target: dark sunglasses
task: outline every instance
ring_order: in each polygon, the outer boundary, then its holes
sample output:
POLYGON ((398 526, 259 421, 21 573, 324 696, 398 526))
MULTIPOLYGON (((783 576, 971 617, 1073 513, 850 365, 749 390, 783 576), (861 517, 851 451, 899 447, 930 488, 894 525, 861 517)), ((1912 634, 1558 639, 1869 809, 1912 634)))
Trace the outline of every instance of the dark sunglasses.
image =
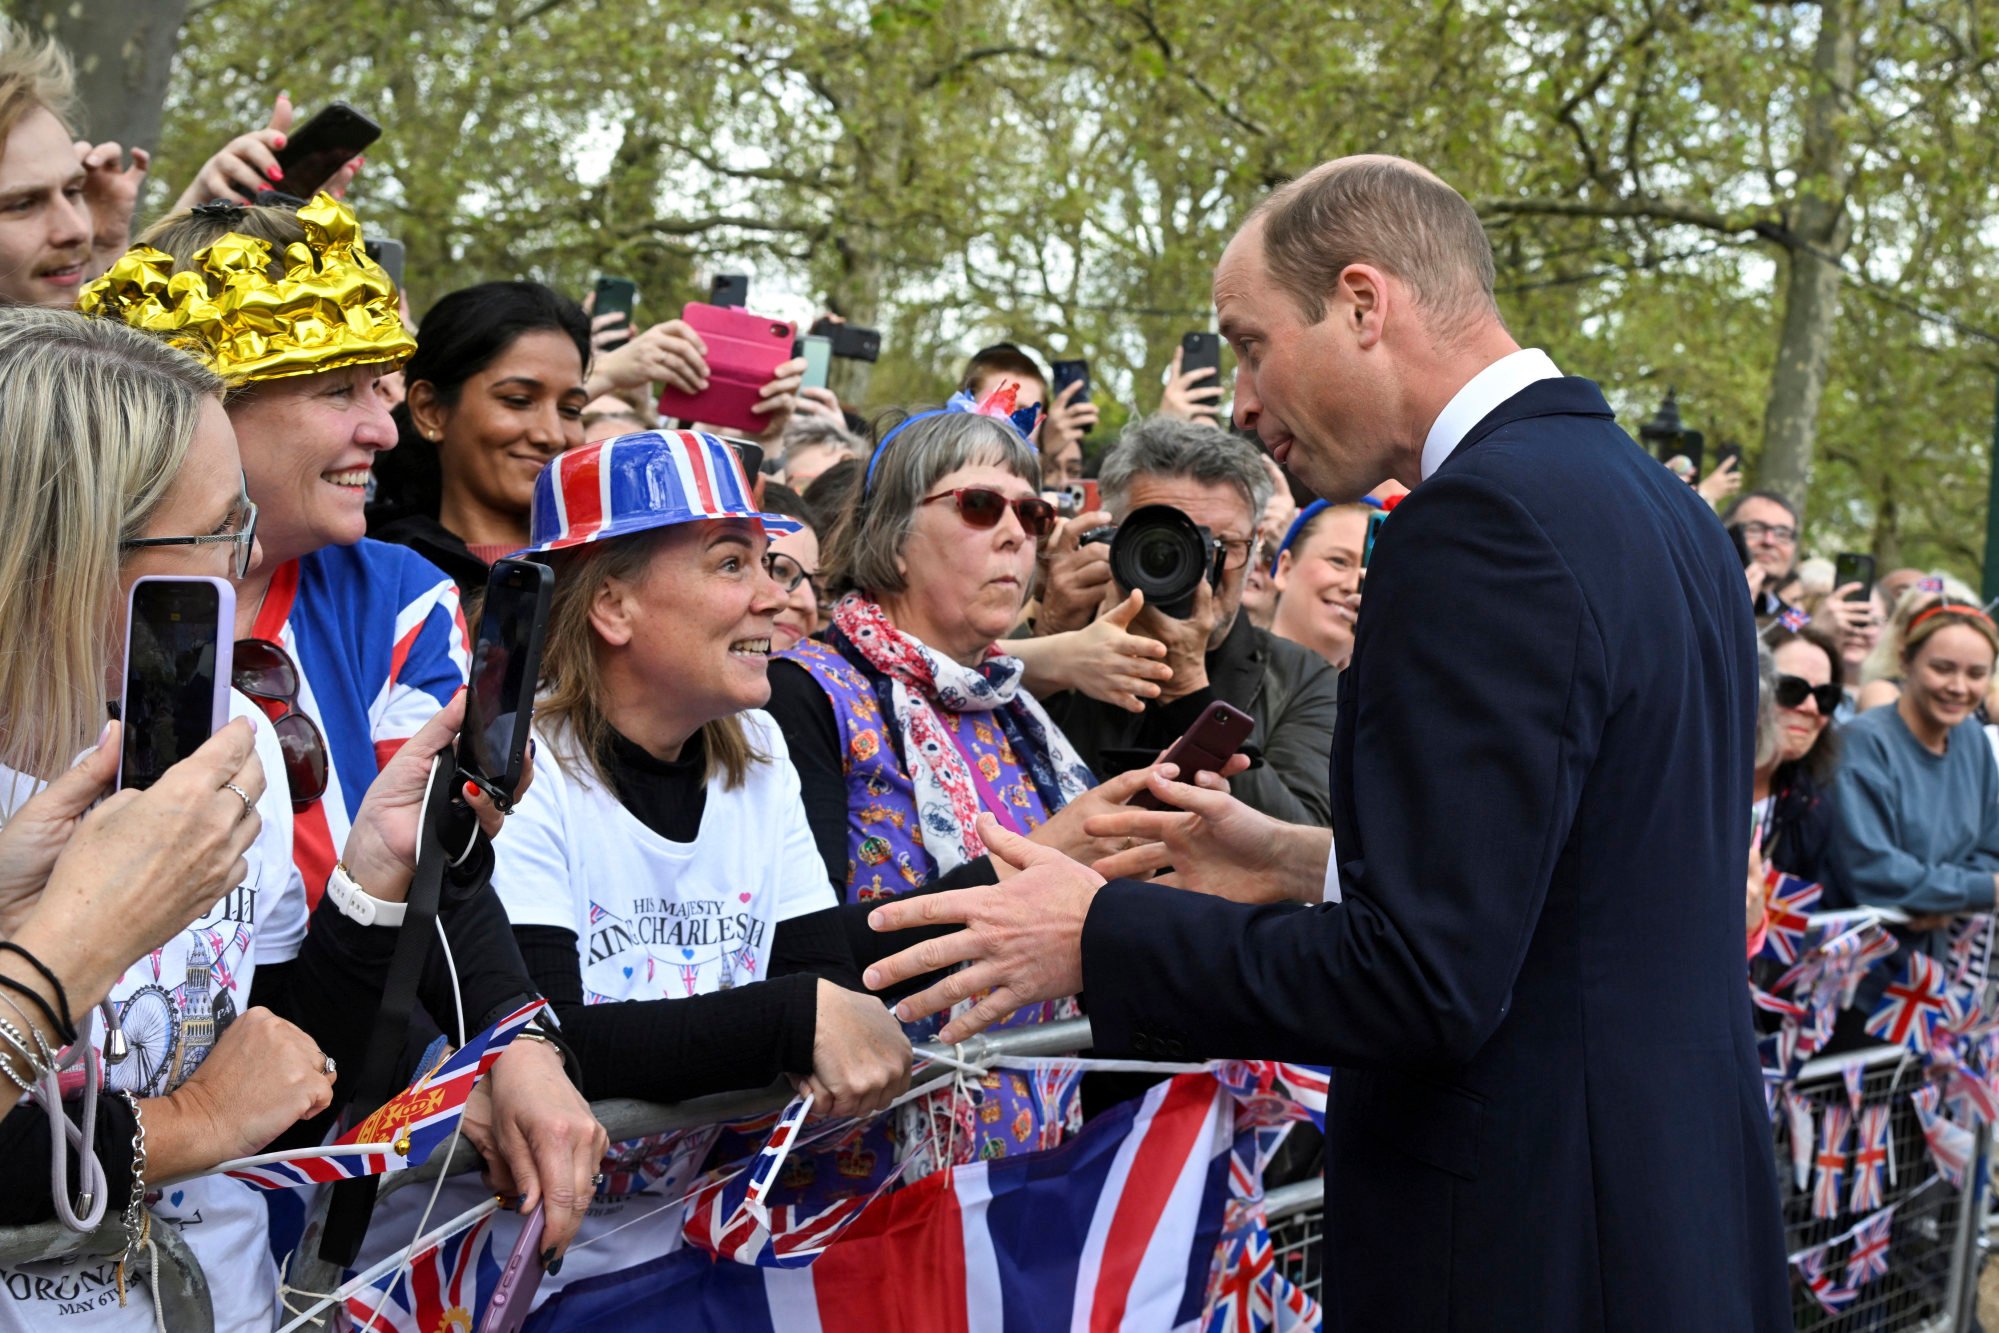
POLYGON ((925 497, 919 503, 925 505, 944 499, 954 499, 960 516, 967 525, 977 529, 990 529, 996 527, 1009 506, 1013 509, 1024 531, 1033 538, 1044 539, 1053 529, 1057 516, 1053 505, 1037 497, 1012 499, 997 491, 986 488, 972 487, 952 490, 925 497))
POLYGON ((1814 686, 1802 678, 1780 674, 1774 680, 1774 698, 1779 707, 1794 709, 1801 707, 1808 697, 1814 700, 1820 715, 1830 718, 1845 699, 1842 687, 1831 683, 1814 686))
POLYGON ((301 685, 297 667, 281 646, 266 639, 248 638, 235 642, 232 681, 235 688, 257 702, 273 725, 283 753, 288 787, 294 808, 302 809, 321 798, 327 789, 330 758, 326 740, 314 721, 296 706, 301 685))

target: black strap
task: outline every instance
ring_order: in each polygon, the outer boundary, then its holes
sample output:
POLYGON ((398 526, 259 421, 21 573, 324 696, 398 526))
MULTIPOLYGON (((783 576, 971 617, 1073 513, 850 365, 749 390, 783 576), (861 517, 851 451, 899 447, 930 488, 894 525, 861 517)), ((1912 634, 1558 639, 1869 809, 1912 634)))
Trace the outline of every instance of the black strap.
MULTIPOLYGON (((345 1123, 352 1126, 380 1107, 396 1090, 395 1077, 414 1009, 419 980, 429 959, 448 859, 457 853, 445 849, 451 835, 463 841, 468 822, 476 833, 470 810, 454 803, 457 773, 447 750, 428 788, 419 837, 417 866, 407 894, 405 914, 393 952, 380 1005, 345 1123)), ((344 1268, 353 1268, 365 1239, 377 1192, 378 1178, 371 1176, 337 1182, 333 1187, 319 1250, 320 1259, 344 1268)))

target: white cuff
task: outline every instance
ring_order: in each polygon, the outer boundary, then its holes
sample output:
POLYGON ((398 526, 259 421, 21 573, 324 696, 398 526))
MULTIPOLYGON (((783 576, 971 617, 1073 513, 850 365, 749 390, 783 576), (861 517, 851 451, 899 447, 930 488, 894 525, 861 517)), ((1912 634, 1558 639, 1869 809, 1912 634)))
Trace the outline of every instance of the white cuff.
POLYGON ((348 874, 343 864, 337 864, 330 875, 326 887, 326 894, 341 913, 362 926, 400 927, 403 922, 406 910, 406 903, 384 901, 368 895, 348 874))
POLYGON ((1336 846, 1329 841, 1329 851, 1322 892, 1322 902, 1337 903, 1343 901, 1339 877, 1339 863, 1336 846))

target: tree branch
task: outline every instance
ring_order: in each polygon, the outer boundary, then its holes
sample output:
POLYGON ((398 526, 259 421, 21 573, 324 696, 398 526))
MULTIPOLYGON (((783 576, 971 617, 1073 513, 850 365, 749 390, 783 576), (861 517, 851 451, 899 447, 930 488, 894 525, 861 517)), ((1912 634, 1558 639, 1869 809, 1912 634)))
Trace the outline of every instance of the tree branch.
POLYGON ((1640 220, 1693 226, 1726 234, 1752 233, 1777 241, 1783 234, 1777 217, 1765 210, 1724 214, 1684 200, 1641 196, 1597 201, 1578 199, 1493 199, 1477 201, 1475 208, 1482 217, 1529 216, 1640 220))

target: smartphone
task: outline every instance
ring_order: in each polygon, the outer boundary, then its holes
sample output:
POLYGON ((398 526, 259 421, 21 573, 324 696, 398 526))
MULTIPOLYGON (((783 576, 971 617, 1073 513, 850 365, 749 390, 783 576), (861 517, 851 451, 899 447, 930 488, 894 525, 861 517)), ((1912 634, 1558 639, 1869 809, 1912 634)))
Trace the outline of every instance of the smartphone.
POLYGON ((1181 374, 1207 367, 1215 373, 1211 378, 1196 382, 1200 386, 1220 384, 1220 361, 1221 341, 1218 334, 1211 332, 1189 332, 1184 334, 1181 343, 1181 374))
POLYGON ((539 1205, 524 1220, 521 1232, 498 1279, 479 1328, 479 1333, 518 1333, 527 1318, 544 1272, 539 1258, 545 1223, 543 1206, 539 1205))
POLYGON ((592 317, 615 313, 625 315, 625 332, 614 342, 606 343, 606 351, 622 346, 631 339, 632 321, 636 300, 636 286, 630 279, 600 276, 595 280, 592 317))
POLYGON ((801 387, 826 387, 834 345, 830 338, 820 335, 808 334, 796 340, 795 355, 803 356, 807 362, 801 387))
MULTIPOLYGON (((1208 707, 1194 725, 1160 757, 1160 761, 1177 764, 1181 771, 1178 781, 1191 784, 1198 773, 1219 771, 1253 732, 1254 722, 1249 715, 1226 703, 1216 702, 1208 707)), ((1147 789, 1142 790, 1128 801, 1133 806, 1155 810, 1170 808, 1147 789)))
POLYGON ((143 790, 154 784, 168 769, 200 747, 229 720, 236 601, 233 586, 224 579, 147 576, 135 581, 129 597, 120 717, 123 725, 118 788, 143 790))
POLYGON ((399 290, 404 286, 405 250, 401 241, 391 238, 365 238, 364 243, 367 253, 387 274, 399 290))
POLYGON ((764 386, 772 380, 777 367, 790 357, 796 330, 790 322, 759 316, 743 309, 719 307, 703 303, 690 303, 683 308, 682 319, 699 334, 708 349, 709 386, 699 394, 690 394, 668 385, 659 398, 659 412, 663 418, 677 418, 754 436, 767 427, 767 418, 752 411, 764 386))
POLYGON ((1367 568, 1381 528, 1390 516, 1387 510, 1375 510, 1369 515, 1360 562, 1363 570, 1367 568))
POLYGON ((1837 589, 1851 583, 1859 583, 1861 587, 1846 596, 1845 600, 1851 602, 1863 602, 1870 598, 1876 574, 1876 560, 1870 553, 1841 552, 1836 557, 1833 585, 1837 589))
POLYGON ((826 336, 832 340, 834 357, 875 363, 879 357, 881 338, 878 331, 821 317, 809 330, 812 335, 826 336))
POLYGON ((273 154, 283 174, 274 186, 279 192, 308 200, 346 164, 381 136, 381 126, 345 102, 335 101, 322 108, 302 127, 288 136, 285 147, 273 154))
POLYGON ((717 274, 712 278, 710 304, 715 306, 729 308, 746 307, 749 279, 747 274, 717 274))
POLYGON ((464 721, 457 746, 457 763, 465 779, 477 783, 503 811, 509 809, 522 777, 531 731, 540 664, 552 596, 553 572, 548 566, 527 560, 502 559, 490 571, 472 655, 464 721))
POLYGON ((1718 447, 1713 470, 1717 472, 1728 462, 1733 461, 1739 470, 1741 465, 1742 449, 1741 445, 1734 443, 1724 443, 1718 447))

